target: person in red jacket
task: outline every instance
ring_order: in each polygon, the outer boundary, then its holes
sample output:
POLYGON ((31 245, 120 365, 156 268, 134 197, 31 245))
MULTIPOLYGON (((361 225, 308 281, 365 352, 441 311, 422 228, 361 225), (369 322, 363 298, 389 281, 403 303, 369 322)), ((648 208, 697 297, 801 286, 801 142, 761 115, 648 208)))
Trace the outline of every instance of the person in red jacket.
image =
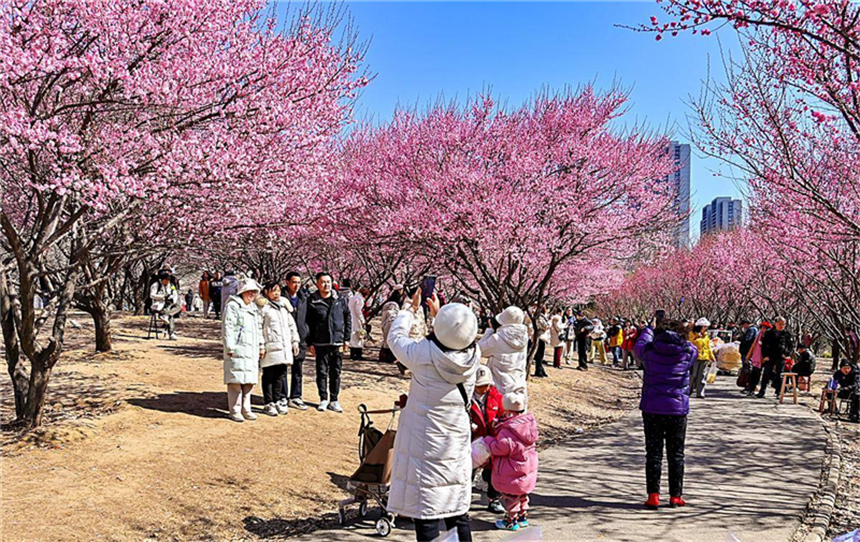
POLYGON ((626 370, 633 367, 634 364, 638 364, 638 361, 636 361, 633 353, 633 349, 639 334, 639 330, 631 319, 626 324, 623 331, 623 340, 622 347, 623 355, 622 368, 626 370))
MULTIPOLYGON (((472 441, 484 437, 495 436, 494 426, 497 418, 503 413, 503 397, 493 384, 492 374, 488 366, 482 365, 478 368, 475 386, 470 409, 472 434, 472 441)), ((488 510, 495 513, 501 513, 506 511, 499 501, 500 494, 496 491, 491 482, 492 466, 489 462, 483 467, 482 478, 487 484, 488 510)))

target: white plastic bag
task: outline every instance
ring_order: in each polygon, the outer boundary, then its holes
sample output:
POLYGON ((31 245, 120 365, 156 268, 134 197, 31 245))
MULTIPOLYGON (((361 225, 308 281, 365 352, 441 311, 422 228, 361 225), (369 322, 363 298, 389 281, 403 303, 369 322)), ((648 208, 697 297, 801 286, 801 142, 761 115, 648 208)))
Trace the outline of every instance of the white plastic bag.
POLYGON ((485 465, 492 455, 484 442, 483 436, 479 438, 472 442, 471 456, 472 460, 472 469, 475 469, 485 465))

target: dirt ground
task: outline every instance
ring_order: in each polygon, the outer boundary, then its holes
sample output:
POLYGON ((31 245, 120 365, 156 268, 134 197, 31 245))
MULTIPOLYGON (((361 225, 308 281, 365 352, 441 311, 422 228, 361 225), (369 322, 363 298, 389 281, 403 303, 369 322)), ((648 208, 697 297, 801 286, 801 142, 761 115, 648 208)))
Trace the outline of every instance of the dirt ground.
MULTIPOLYGON (((345 414, 290 411, 289 415, 236 424, 225 416, 226 393, 222 378, 219 323, 194 317, 181 318, 177 323, 178 341, 145 340, 146 317, 117 316, 114 326, 115 351, 100 355, 91 353, 92 326, 83 315, 74 316, 81 329, 69 328, 71 350, 65 354, 52 375, 43 428, 24 436, 6 431, 0 437, 0 491, 1 541, 178 540, 232 540, 290 536, 332 520, 348 478, 357 466, 358 405, 363 402, 370 408, 388 408, 410 383, 392 365, 344 360, 342 402, 345 414)), ((602 368, 580 373, 568 366, 561 370, 549 368, 550 378, 530 380, 530 405, 539 420, 543 445, 574 437, 576 428, 589 429, 614 420, 635 405, 640 383, 637 373, 602 368)), ((10 384, 5 376, 0 385, 0 418, 7 423, 13 418, 10 384)), ((311 405, 317 398, 312 362, 306 362, 304 398, 311 405)), ((386 427, 390 418, 376 415, 376 426, 386 427)), ((369 347, 365 353, 375 360, 377 350, 369 347)), ((255 394, 256 410, 262 406, 262 398, 255 394)))

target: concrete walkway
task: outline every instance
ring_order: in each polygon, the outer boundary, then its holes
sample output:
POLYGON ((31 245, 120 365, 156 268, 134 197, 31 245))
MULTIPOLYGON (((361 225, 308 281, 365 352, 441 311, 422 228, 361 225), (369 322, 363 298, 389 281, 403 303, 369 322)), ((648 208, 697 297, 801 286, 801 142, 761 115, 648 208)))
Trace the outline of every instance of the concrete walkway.
MULTIPOLYGON (((707 399, 694 399, 688 426, 686 457, 685 496, 688 508, 645 511, 644 438, 640 414, 637 410, 616 423, 541 453, 538 487, 532 495, 531 527, 518 533, 497 532, 492 526, 494 518, 476 498, 473 505, 472 524, 476 540, 534 540, 680 542, 730 541, 730 532, 742 542, 788 541, 817 486, 826 437, 814 415, 798 404, 778 405, 769 392, 767 400, 741 397, 732 377, 720 377, 720 381, 709 387, 707 399)), ((366 521, 354 522, 343 529, 313 532, 312 539, 351 540, 378 539, 372 521, 379 515, 371 510, 366 521)), ((388 538, 394 540, 414 540, 411 522, 398 520, 398 527, 388 538)), ((668 486, 664 462, 663 497, 668 501, 668 486)))

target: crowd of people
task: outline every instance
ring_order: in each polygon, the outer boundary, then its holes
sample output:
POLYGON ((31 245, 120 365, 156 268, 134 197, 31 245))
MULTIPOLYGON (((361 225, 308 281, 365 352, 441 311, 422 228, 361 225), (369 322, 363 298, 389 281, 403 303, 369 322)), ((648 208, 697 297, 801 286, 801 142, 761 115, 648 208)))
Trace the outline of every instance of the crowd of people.
MULTIPOLYGON (((529 353, 533 351, 534 377, 548 377, 544 359, 550 346, 554 368, 575 364, 585 372, 591 364, 644 371, 640 405, 646 442, 646 508, 660 507, 660 481, 664 448, 668 462, 670 506, 684 506, 683 489, 686 430, 691 398, 703 399, 716 360, 711 336, 714 326, 707 320, 668 320, 660 313, 650 322, 612 316, 603 321, 574 308, 550 310, 531 307, 534 322, 524 310, 511 306, 494 315, 483 309, 476 312, 468 301, 445 303, 437 293, 429 296, 419 287, 394 286, 379 307, 379 324, 382 334, 378 361, 395 364, 411 381, 394 444, 388 512, 415 520, 417 540, 432 540, 439 534, 440 521, 457 532, 460 540, 472 539, 468 518, 474 477, 480 468, 491 511, 505 515, 495 523, 498 528, 513 531, 528 527, 529 495, 535 487, 538 467, 536 418, 528 408, 529 353)), ((369 290, 360 287, 355 293, 347 279, 336 285, 328 272, 317 273, 312 292, 297 272, 289 272, 283 284, 273 281, 261 286, 254 279, 229 272, 224 277, 204 273, 198 288, 205 318, 210 311, 221 318, 229 419, 239 422, 258 418, 251 410, 251 392, 261 371, 265 415, 286 415, 291 407, 303 410, 302 365, 308 353, 315 359, 318 411, 344 412, 339 400, 343 357, 347 347, 351 360, 365 360, 365 343, 370 340, 369 290)), ((771 322, 731 324, 730 337, 738 342, 742 364, 739 380, 745 394, 762 398, 770 387, 778 394, 786 369, 807 378, 815 371, 815 358, 805 337, 797 347, 783 317, 778 317, 771 322)), ((846 360, 828 384, 851 403, 850 418, 857 421, 860 372, 846 360)), ((178 289, 164 273, 150 290, 154 310, 166 315, 177 305, 178 289)))

